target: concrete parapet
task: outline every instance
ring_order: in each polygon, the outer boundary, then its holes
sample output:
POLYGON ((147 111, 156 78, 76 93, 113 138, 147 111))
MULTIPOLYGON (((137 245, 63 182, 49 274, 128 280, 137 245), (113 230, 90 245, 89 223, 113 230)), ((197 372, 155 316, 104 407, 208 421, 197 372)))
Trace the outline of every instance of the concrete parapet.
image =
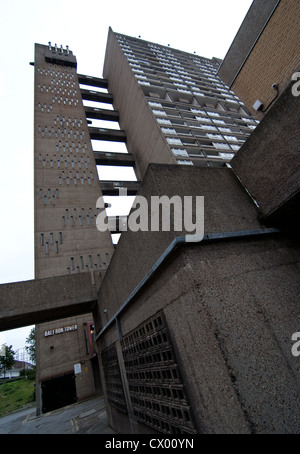
POLYGON ((299 122, 300 108, 299 97, 294 96, 292 89, 295 82, 291 82, 252 134, 232 160, 231 165, 243 184, 257 202, 259 206, 261 218, 286 227, 299 227, 300 215, 300 204, 299 200, 300 184, 300 137, 299 122))

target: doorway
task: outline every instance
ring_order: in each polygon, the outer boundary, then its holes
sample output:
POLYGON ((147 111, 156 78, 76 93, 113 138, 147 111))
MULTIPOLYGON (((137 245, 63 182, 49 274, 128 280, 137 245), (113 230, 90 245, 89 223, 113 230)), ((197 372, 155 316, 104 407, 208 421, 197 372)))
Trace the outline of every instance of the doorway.
POLYGON ((56 377, 42 382, 42 414, 65 406, 75 403, 77 400, 76 391, 75 376, 73 372, 69 374, 65 374, 59 377, 56 377))

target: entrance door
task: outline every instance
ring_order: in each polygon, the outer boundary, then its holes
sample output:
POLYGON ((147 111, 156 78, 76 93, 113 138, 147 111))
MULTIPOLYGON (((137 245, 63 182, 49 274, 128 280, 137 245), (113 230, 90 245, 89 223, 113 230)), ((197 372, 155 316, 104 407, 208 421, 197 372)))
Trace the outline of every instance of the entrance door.
POLYGON ((75 375, 71 373, 42 382, 42 414, 68 405, 72 404, 77 401, 75 379, 75 375))

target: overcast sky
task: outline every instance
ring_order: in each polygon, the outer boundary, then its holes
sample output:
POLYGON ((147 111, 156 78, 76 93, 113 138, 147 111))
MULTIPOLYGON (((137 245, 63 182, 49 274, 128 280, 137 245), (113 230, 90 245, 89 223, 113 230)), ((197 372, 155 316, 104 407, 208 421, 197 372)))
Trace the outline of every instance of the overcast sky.
MULTIPOLYGON (((174 0, 154 0, 147 2, 132 0, 90 0, 86 2, 75 0, 1 0, 0 13, 1 56, 0 69, 0 97, 1 161, 0 195, 1 199, 0 272, 0 283, 34 279, 33 218, 33 81, 34 68, 28 64, 34 60, 34 43, 46 44, 50 41, 70 48, 77 57, 78 69, 79 73, 101 77, 107 37, 109 25, 117 32, 165 45, 202 56, 224 58, 253 0, 192 0, 185 2, 174 0)), ((12 344, 14 349, 22 348, 29 333, 30 327, 0 334, 0 343, 12 344)))

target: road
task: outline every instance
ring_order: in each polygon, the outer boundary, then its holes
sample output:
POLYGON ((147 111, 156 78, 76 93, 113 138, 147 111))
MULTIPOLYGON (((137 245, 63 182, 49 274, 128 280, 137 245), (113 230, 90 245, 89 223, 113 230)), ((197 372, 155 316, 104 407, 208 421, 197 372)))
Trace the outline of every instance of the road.
POLYGON ((36 416, 36 412, 35 407, 30 407, 0 418, 0 434, 112 434, 116 433, 107 425, 107 417, 103 397, 99 397, 78 403, 44 414, 40 416, 36 416))

